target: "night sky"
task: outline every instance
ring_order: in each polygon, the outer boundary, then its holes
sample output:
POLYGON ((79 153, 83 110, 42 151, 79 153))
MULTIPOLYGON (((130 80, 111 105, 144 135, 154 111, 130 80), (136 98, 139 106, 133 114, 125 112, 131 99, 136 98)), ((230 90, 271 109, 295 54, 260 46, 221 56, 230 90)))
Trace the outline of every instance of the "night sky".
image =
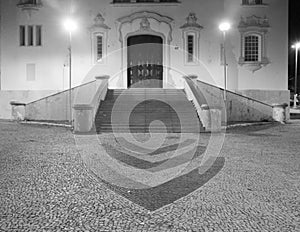
MULTIPOLYGON (((289 86, 290 90, 294 90, 294 85, 295 65, 295 53, 294 49, 291 49, 292 44, 296 42, 296 41, 300 41, 300 1, 298 0, 289 0, 289 51, 289 86)), ((300 85, 299 72, 300 71, 298 68, 298 90, 300 89, 300 85)), ((298 56, 298 61, 300 61, 300 59, 298 56)), ((298 62, 298 67, 300 64, 300 62, 298 62)))

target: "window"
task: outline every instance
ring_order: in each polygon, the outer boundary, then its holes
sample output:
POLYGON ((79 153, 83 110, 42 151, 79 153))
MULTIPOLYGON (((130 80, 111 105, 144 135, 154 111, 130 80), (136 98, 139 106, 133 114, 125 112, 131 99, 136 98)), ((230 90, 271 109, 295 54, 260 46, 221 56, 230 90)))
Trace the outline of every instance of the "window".
POLYGON ((18 5, 40 5, 41 4, 41 0, 19 0, 18 5))
POLYGON ((240 32, 241 36, 241 49, 239 61, 239 64, 245 67, 253 72, 258 70, 269 63, 269 59, 267 57, 266 41, 267 33, 269 28, 269 24, 267 18, 262 18, 254 15, 246 18, 246 19, 242 18, 239 24, 238 28, 240 32))
POLYGON ((259 36, 253 35, 249 35, 244 38, 244 58, 245 62, 258 62, 259 60, 259 50, 260 40, 259 36))
POLYGON ((19 29, 19 36, 20 44, 19 42, 20 46, 25 46, 26 45, 25 38, 25 26, 20 26, 19 29))
POLYGON ((199 50, 200 32, 203 27, 197 23, 197 18, 195 14, 196 13, 190 13, 186 19, 186 23, 184 25, 180 27, 182 29, 183 35, 183 49, 185 50, 184 57, 184 61, 185 65, 196 65, 198 64, 199 54, 199 50))
POLYGON ((97 45, 96 43, 97 49, 96 47, 97 53, 97 62, 102 60, 103 56, 103 36, 99 35, 97 35, 96 38, 97 45))
POLYGON ((28 42, 28 46, 33 46, 33 26, 28 26, 27 29, 28 36, 27 34, 28 38, 27 36, 28 42))
POLYGON ((36 25, 36 36, 35 40, 36 42, 36 46, 41 46, 42 44, 42 26, 38 25, 37 27, 36 25))
POLYGON ((194 36, 192 35, 188 35, 187 38, 187 50, 188 54, 186 55, 188 55, 187 62, 193 62, 194 60, 194 36))
POLYGON ((111 29, 105 24, 105 20, 101 14, 102 13, 98 13, 95 17, 94 19, 94 23, 89 29, 91 34, 91 39, 92 45, 91 43, 92 51, 91 57, 92 59, 92 63, 95 64, 106 64, 107 45, 108 31, 111 29))
POLYGON ((42 26, 40 25, 30 25, 24 26, 26 25, 20 25, 19 28, 19 45, 22 46, 42 46, 42 26))
POLYGON ((242 5, 262 5, 263 4, 263 0, 243 0, 242 3, 242 5))
POLYGON ((113 3, 178 3, 178 0, 114 0, 113 3))
POLYGON ((92 40, 93 58, 93 63, 104 64, 106 63, 105 59, 107 48, 106 49, 107 39, 107 33, 105 32, 95 32, 91 35, 93 36, 92 40))
POLYGON ((20 2, 24 3, 22 4, 37 4, 37 0, 24 0, 20 2))

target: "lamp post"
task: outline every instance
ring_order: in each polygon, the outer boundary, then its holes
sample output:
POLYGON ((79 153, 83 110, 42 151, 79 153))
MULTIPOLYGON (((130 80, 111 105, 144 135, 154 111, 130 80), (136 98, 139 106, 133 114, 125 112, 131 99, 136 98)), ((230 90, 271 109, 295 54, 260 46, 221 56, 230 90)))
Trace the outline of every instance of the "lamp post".
POLYGON ((223 34, 223 54, 224 70, 224 101, 226 104, 226 99, 227 83, 227 69, 226 52, 225 44, 226 42, 226 33, 231 27, 231 26, 228 22, 224 22, 219 25, 219 29, 223 34))
POLYGON ((296 105, 297 99, 297 84, 298 68, 298 50, 300 47, 300 42, 298 42, 296 43, 291 47, 295 49, 295 80, 294 93, 294 97, 293 108, 297 108, 297 103, 296 105))
POLYGON ((72 124, 72 95, 71 91, 72 85, 72 45, 71 47, 72 41, 72 32, 76 30, 77 29, 77 25, 76 22, 71 19, 66 19, 64 22, 64 27, 69 34, 69 44, 68 48, 69 54, 69 107, 70 121, 72 124))

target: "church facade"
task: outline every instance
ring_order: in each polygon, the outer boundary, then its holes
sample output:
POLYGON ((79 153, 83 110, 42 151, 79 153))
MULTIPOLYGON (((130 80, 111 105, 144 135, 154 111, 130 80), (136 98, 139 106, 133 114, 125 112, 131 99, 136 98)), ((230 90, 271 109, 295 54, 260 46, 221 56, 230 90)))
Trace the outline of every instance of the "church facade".
POLYGON ((223 88, 225 83, 224 74, 224 50, 226 55, 227 89, 269 103, 289 103, 288 80, 288 1, 276 0, 111 0, 9 0, 1 2, 1 44, 0 48, 1 82, 0 96, 6 103, 12 100, 27 101, 35 100, 48 94, 68 89, 71 65, 71 86, 74 87, 92 80, 97 76, 108 75, 110 89, 139 88, 183 88, 182 76, 195 76, 202 81, 223 88), (77 28, 71 33, 65 30, 63 22, 67 19, 72 19, 77 28), (231 28, 226 32, 226 37, 219 29, 219 24, 225 20, 231 24, 231 28), (69 54, 71 48, 71 63, 69 54))

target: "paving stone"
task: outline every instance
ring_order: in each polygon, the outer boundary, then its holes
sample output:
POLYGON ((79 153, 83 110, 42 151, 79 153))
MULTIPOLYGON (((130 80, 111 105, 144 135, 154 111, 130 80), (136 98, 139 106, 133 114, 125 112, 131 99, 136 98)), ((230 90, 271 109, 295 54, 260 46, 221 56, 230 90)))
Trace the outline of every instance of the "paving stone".
POLYGON ((298 145, 300 141, 299 135, 300 121, 288 125, 270 126, 258 126, 240 129, 236 128, 228 131, 221 154, 225 159, 224 167, 209 181, 189 194, 152 212, 124 197, 112 189, 91 172, 83 162, 79 153, 72 134, 67 129, 41 126, 33 126, 14 124, 0 124, 0 231, 160 231, 300 231, 300 158, 298 145))

